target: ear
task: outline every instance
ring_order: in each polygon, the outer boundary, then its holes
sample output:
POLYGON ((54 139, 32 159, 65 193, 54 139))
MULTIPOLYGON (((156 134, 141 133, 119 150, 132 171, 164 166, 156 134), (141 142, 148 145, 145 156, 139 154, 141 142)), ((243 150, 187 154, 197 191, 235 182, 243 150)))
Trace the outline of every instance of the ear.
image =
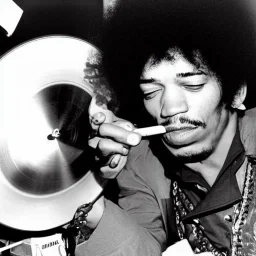
POLYGON ((243 110, 247 109, 246 108, 243 103, 246 97, 247 93, 247 85, 244 83, 239 89, 236 93, 233 100, 231 107, 235 109, 243 110))

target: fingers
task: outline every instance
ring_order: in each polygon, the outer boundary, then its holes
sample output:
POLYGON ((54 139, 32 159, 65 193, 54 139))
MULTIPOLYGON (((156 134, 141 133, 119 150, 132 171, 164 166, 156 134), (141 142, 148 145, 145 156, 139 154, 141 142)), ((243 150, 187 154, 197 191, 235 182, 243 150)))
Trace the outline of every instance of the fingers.
POLYGON ((120 143, 118 143, 110 139, 100 139, 97 147, 99 152, 102 157, 106 157, 115 154, 127 155, 128 154, 128 150, 126 146, 120 143))
MULTIPOLYGON (((112 179, 115 178, 124 167, 127 161, 127 156, 120 156, 120 158, 116 166, 116 167, 111 166, 109 165, 105 165, 100 168, 100 175, 104 178, 108 179, 112 179)), ((115 158, 116 156, 117 155, 113 156, 115 158)))
MULTIPOLYGON (((100 169, 103 173, 104 170, 112 175, 115 172, 117 172, 115 175, 124 167, 119 167, 118 172, 116 171, 118 170, 112 170, 117 167, 118 167, 123 156, 127 156, 129 151, 130 150, 120 143, 118 143, 110 139, 100 139, 98 143, 97 149, 98 155, 96 159, 101 167, 100 169)), ((106 173, 104 175, 105 178, 106 174, 106 173)))
POLYGON ((111 138, 115 140, 117 142, 130 146, 135 146, 139 144, 141 140, 141 135, 128 130, 116 125, 107 123, 103 123, 99 128, 99 135, 102 137, 111 138))
POLYGON ((97 132, 100 125, 105 122, 110 123, 112 123, 116 117, 115 116, 113 112, 107 109, 106 105, 98 106, 96 102, 96 97, 93 97, 90 104, 88 111, 89 115, 89 119, 91 126, 92 130, 97 132))
POLYGON ((119 120, 111 124, 105 123, 101 125, 98 132, 101 137, 105 137, 103 139, 99 140, 98 145, 98 152, 102 156, 98 159, 100 159, 102 164, 100 169, 103 177, 112 178, 116 177, 118 173, 122 170, 127 160, 127 156, 129 152, 130 146, 135 146, 140 143, 141 139, 141 135, 128 130, 134 129, 133 125, 126 121, 119 120), (126 129, 122 128, 126 126, 126 129))
POLYGON ((91 137, 89 141, 89 145, 96 150, 96 159, 98 167, 101 173, 103 178, 112 178, 116 177, 118 173, 122 170, 127 160, 127 156, 129 152, 130 146, 135 146, 139 144, 141 140, 141 135, 137 133, 131 132, 134 130, 134 126, 130 122, 121 119, 115 116, 114 113, 103 106, 98 106, 96 102, 96 98, 93 97, 89 108, 89 112, 90 122, 93 132, 91 137))
MULTIPOLYGON (((120 154, 116 154, 110 159, 109 166, 111 169, 112 169, 117 167, 122 156, 120 154)), ((128 153, 128 150, 127 151, 128 153)))

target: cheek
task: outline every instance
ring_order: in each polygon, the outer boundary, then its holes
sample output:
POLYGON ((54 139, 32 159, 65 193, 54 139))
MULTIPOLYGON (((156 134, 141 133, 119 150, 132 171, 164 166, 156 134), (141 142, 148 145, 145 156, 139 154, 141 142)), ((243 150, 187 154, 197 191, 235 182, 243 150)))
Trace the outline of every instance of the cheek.
POLYGON ((187 101, 190 102, 189 109, 190 109, 189 113, 198 117, 202 119, 201 121, 205 122, 206 124, 210 123, 215 126, 216 124, 216 120, 220 114, 220 112, 222 108, 221 98, 221 94, 219 88, 216 84, 212 84, 212 85, 207 87, 201 94, 196 95, 196 97, 191 98, 187 101))
POLYGON ((149 100, 144 100, 144 104, 145 108, 150 115, 152 117, 156 120, 158 120, 160 117, 161 108, 158 101, 156 99, 153 99, 149 100))
POLYGON ((202 135, 201 140, 204 140, 204 142, 210 145, 215 145, 217 142, 227 122, 228 114, 224 106, 219 104, 215 104, 214 106, 212 101, 208 106, 206 106, 203 113, 202 114, 202 120, 206 125, 206 129, 203 131, 202 135))
POLYGON ((211 133, 214 134, 219 124, 220 120, 220 106, 213 105, 213 103, 211 102, 207 103, 209 104, 201 105, 197 110, 197 114, 192 116, 194 117, 202 122, 206 125, 206 128, 205 133, 207 134, 211 133))

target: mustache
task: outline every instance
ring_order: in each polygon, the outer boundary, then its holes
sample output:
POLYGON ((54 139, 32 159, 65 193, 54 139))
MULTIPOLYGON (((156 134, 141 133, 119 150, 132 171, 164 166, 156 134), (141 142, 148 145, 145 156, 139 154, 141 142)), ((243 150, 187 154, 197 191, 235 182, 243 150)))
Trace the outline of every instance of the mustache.
POLYGON ((165 126, 171 125, 186 124, 192 125, 197 127, 201 127, 205 129, 206 127, 206 123, 199 121, 200 120, 191 119, 187 117, 183 116, 178 116, 180 117, 171 117, 167 119, 163 122, 161 124, 165 126))

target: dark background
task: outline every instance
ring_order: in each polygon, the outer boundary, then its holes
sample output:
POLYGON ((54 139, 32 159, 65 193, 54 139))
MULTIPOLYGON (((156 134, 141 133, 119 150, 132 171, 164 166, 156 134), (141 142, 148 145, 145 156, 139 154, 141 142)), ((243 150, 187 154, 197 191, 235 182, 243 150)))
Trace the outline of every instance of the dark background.
POLYGON ((85 40, 97 46, 98 46, 100 32, 102 28, 103 12, 103 5, 102 0, 14 0, 15 3, 23 9, 23 14, 19 23, 16 29, 11 37, 7 37, 3 31, 0 32, 0 56, 15 46, 28 40, 38 37, 55 34, 62 34, 77 37, 85 40))

